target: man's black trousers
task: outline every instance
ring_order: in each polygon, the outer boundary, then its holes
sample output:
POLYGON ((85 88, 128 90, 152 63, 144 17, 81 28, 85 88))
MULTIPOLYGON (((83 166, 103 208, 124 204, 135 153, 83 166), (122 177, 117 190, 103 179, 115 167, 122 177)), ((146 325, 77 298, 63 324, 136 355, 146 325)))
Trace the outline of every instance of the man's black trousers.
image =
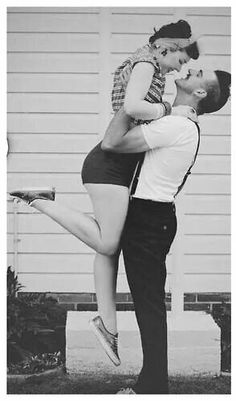
POLYGON ((134 389, 137 394, 168 394, 168 389, 167 344, 167 327, 166 318, 165 295, 166 266, 165 263, 166 257, 176 233, 177 224, 174 204, 170 203, 155 202, 133 198, 129 205, 129 209, 121 243, 124 257, 126 272, 134 304, 136 316, 140 330, 143 353, 143 366, 134 389))

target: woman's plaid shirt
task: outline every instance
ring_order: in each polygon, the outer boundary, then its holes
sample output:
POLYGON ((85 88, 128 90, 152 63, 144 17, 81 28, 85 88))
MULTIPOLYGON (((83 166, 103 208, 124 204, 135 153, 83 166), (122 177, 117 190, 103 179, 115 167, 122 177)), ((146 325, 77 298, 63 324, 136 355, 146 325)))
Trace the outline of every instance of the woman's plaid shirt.
MULTIPOLYGON (((112 93, 112 107, 114 112, 116 112, 121 108, 124 103, 125 93, 128 82, 133 69, 135 65, 139 62, 148 62, 152 64, 155 69, 151 84, 147 94, 145 100, 151 103, 157 103, 162 102, 162 96, 164 92, 165 84, 165 78, 160 72, 160 68, 156 58, 150 45, 145 45, 144 47, 140 48, 119 66, 116 70, 114 74, 113 86, 112 93)), ((134 122, 137 124, 145 122, 140 120, 134 122)))

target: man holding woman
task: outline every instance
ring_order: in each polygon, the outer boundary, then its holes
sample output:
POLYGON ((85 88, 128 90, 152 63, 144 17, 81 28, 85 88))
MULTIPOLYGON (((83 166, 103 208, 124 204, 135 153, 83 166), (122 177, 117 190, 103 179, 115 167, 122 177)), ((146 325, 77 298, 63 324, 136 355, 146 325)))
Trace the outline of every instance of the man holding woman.
MULTIPOLYGON (((127 132, 130 122, 130 118, 122 107, 116 114, 109 126, 101 146, 104 152, 108 153, 113 152, 128 154, 146 152, 140 174, 137 187, 129 204, 129 209, 121 241, 127 275, 134 303, 136 315, 140 331, 143 351, 143 366, 134 389, 123 389, 120 394, 168 394, 167 343, 167 333, 165 299, 166 257, 175 236, 177 226, 174 201, 195 160, 199 144, 200 134, 196 116, 206 113, 215 112, 225 105, 230 95, 231 74, 223 71, 201 71, 190 70, 186 78, 176 80, 177 95, 173 106, 187 106, 190 111, 189 116, 167 116, 149 123, 137 126, 127 132)), ((47 202, 51 194, 34 191, 25 191, 21 190, 10 195, 32 202, 38 201, 52 206, 55 202, 47 202)), ((109 334, 106 328, 101 324, 97 326, 103 339, 109 345, 109 334)))
MULTIPOLYGON (((117 346, 117 328, 115 299, 120 239, 127 213, 129 201, 129 189, 137 163, 143 156, 143 151, 137 153, 119 154, 105 152, 99 143, 89 154, 84 163, 82 171, 82 179, 93 205, 95 219, 82 212, 73 210, 59 203, 55 199, 55 190, 44 191, 21 190, 12 192, 12 195, 25 200, 42 213, 46 214, 96 251, 94 267, 95 283, 99 316, 91 321, 92 328, 109 356, 115 365, 120 364, 117 346)), ((112 98, 113 111, 117 113, 123 105, 126 112, 131 118, 131 123, 136 126, 145 121, 157 120, 165 115, 177 113, 191 114, 188 108, 171 107, 170 103, 161 101, 165 85, 165 75, 173 70, 180 71, 183 64, 187 63, 191 58, 196 59, 199 55, 196 42, 191 43, 191 30, 189 24, 185 21, 181 20, 176 23, 169 24, 162 27, 150 37, 149 44, 138 50, 115 71, 112 98)))

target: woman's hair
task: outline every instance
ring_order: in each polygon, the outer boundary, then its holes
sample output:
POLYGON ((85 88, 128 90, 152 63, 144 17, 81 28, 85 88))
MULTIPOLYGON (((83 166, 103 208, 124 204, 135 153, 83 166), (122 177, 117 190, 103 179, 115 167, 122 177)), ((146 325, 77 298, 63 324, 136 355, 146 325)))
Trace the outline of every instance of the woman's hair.
POLYGON ((154 28, 154 34, 149 38, 149 42, 152 46, 155 41, 157 41, 161 44, 165 45, 170 51, 178 51, 176 50, 186 51, 189 57, 196 60, 199 56, 199 50, 198 45, 196 41, 191 43, 187 40, 192 36, 191 28, 187 21, 183 20, 179 20, 178 22, 165 25, 161 27, 158 31, 154 28), (169 41, 168 43, 168 39, 172 39, 169 41), (162 41, 163 38, 163 43, 162 41))
POLYGON ((212 84, 207 87, 207 96, 198 103, 197 112, 200 115, 205 113, 209 113, 214 112, 222 108, 226 103, 230 95, 231 74, 225 71, 215 70, 215 72, 218 82, 219 83, 214 85, 212 84))
POLYGON ((175 23, 171 23, 163 26, 157 31, 154 27, 154 33, 149 39, 149 43, 152 44, 154 43, 156 39, 165 38, 183 38, 187 39, 191 37, 191 28, 187 21, 183 20, 179 20, 179 21, 175 23))
POLYGON ((199 58, 200 52, 199 54, 199 49, 197 41, 195 41, 193 42, 184 48, 180 50, 185 50, 188 55, 190 58, 195 60, 199 58))

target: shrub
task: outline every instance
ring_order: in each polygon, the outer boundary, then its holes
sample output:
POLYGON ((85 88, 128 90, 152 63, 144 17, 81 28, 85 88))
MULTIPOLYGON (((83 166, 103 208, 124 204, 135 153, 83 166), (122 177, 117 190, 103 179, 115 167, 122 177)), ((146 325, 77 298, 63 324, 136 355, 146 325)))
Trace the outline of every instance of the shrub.
POLYGON ((56 299, 45 294, 28 294, 20 293, 22 286, 18 281, 17 276, 12 268, 8 266, 7 275, 7 348, 8 364, 31 358, 33 354, 49 352, 55 352, 60 351, 64 356, 65 346, 65 331, 66 311, 58 304, 56 299))
POLYGON ((64 362, 64 358, 62 356, 60 350, 59 352, 51 353, 38 354, 38 355, 31 356, 25 360, 18 362, 20 363, 13 364, 9 364, 8 371, 12 374, 34 374, 44 372, 42 371, 53 369, 58 367, 59 366, 63 366, 64 362))

